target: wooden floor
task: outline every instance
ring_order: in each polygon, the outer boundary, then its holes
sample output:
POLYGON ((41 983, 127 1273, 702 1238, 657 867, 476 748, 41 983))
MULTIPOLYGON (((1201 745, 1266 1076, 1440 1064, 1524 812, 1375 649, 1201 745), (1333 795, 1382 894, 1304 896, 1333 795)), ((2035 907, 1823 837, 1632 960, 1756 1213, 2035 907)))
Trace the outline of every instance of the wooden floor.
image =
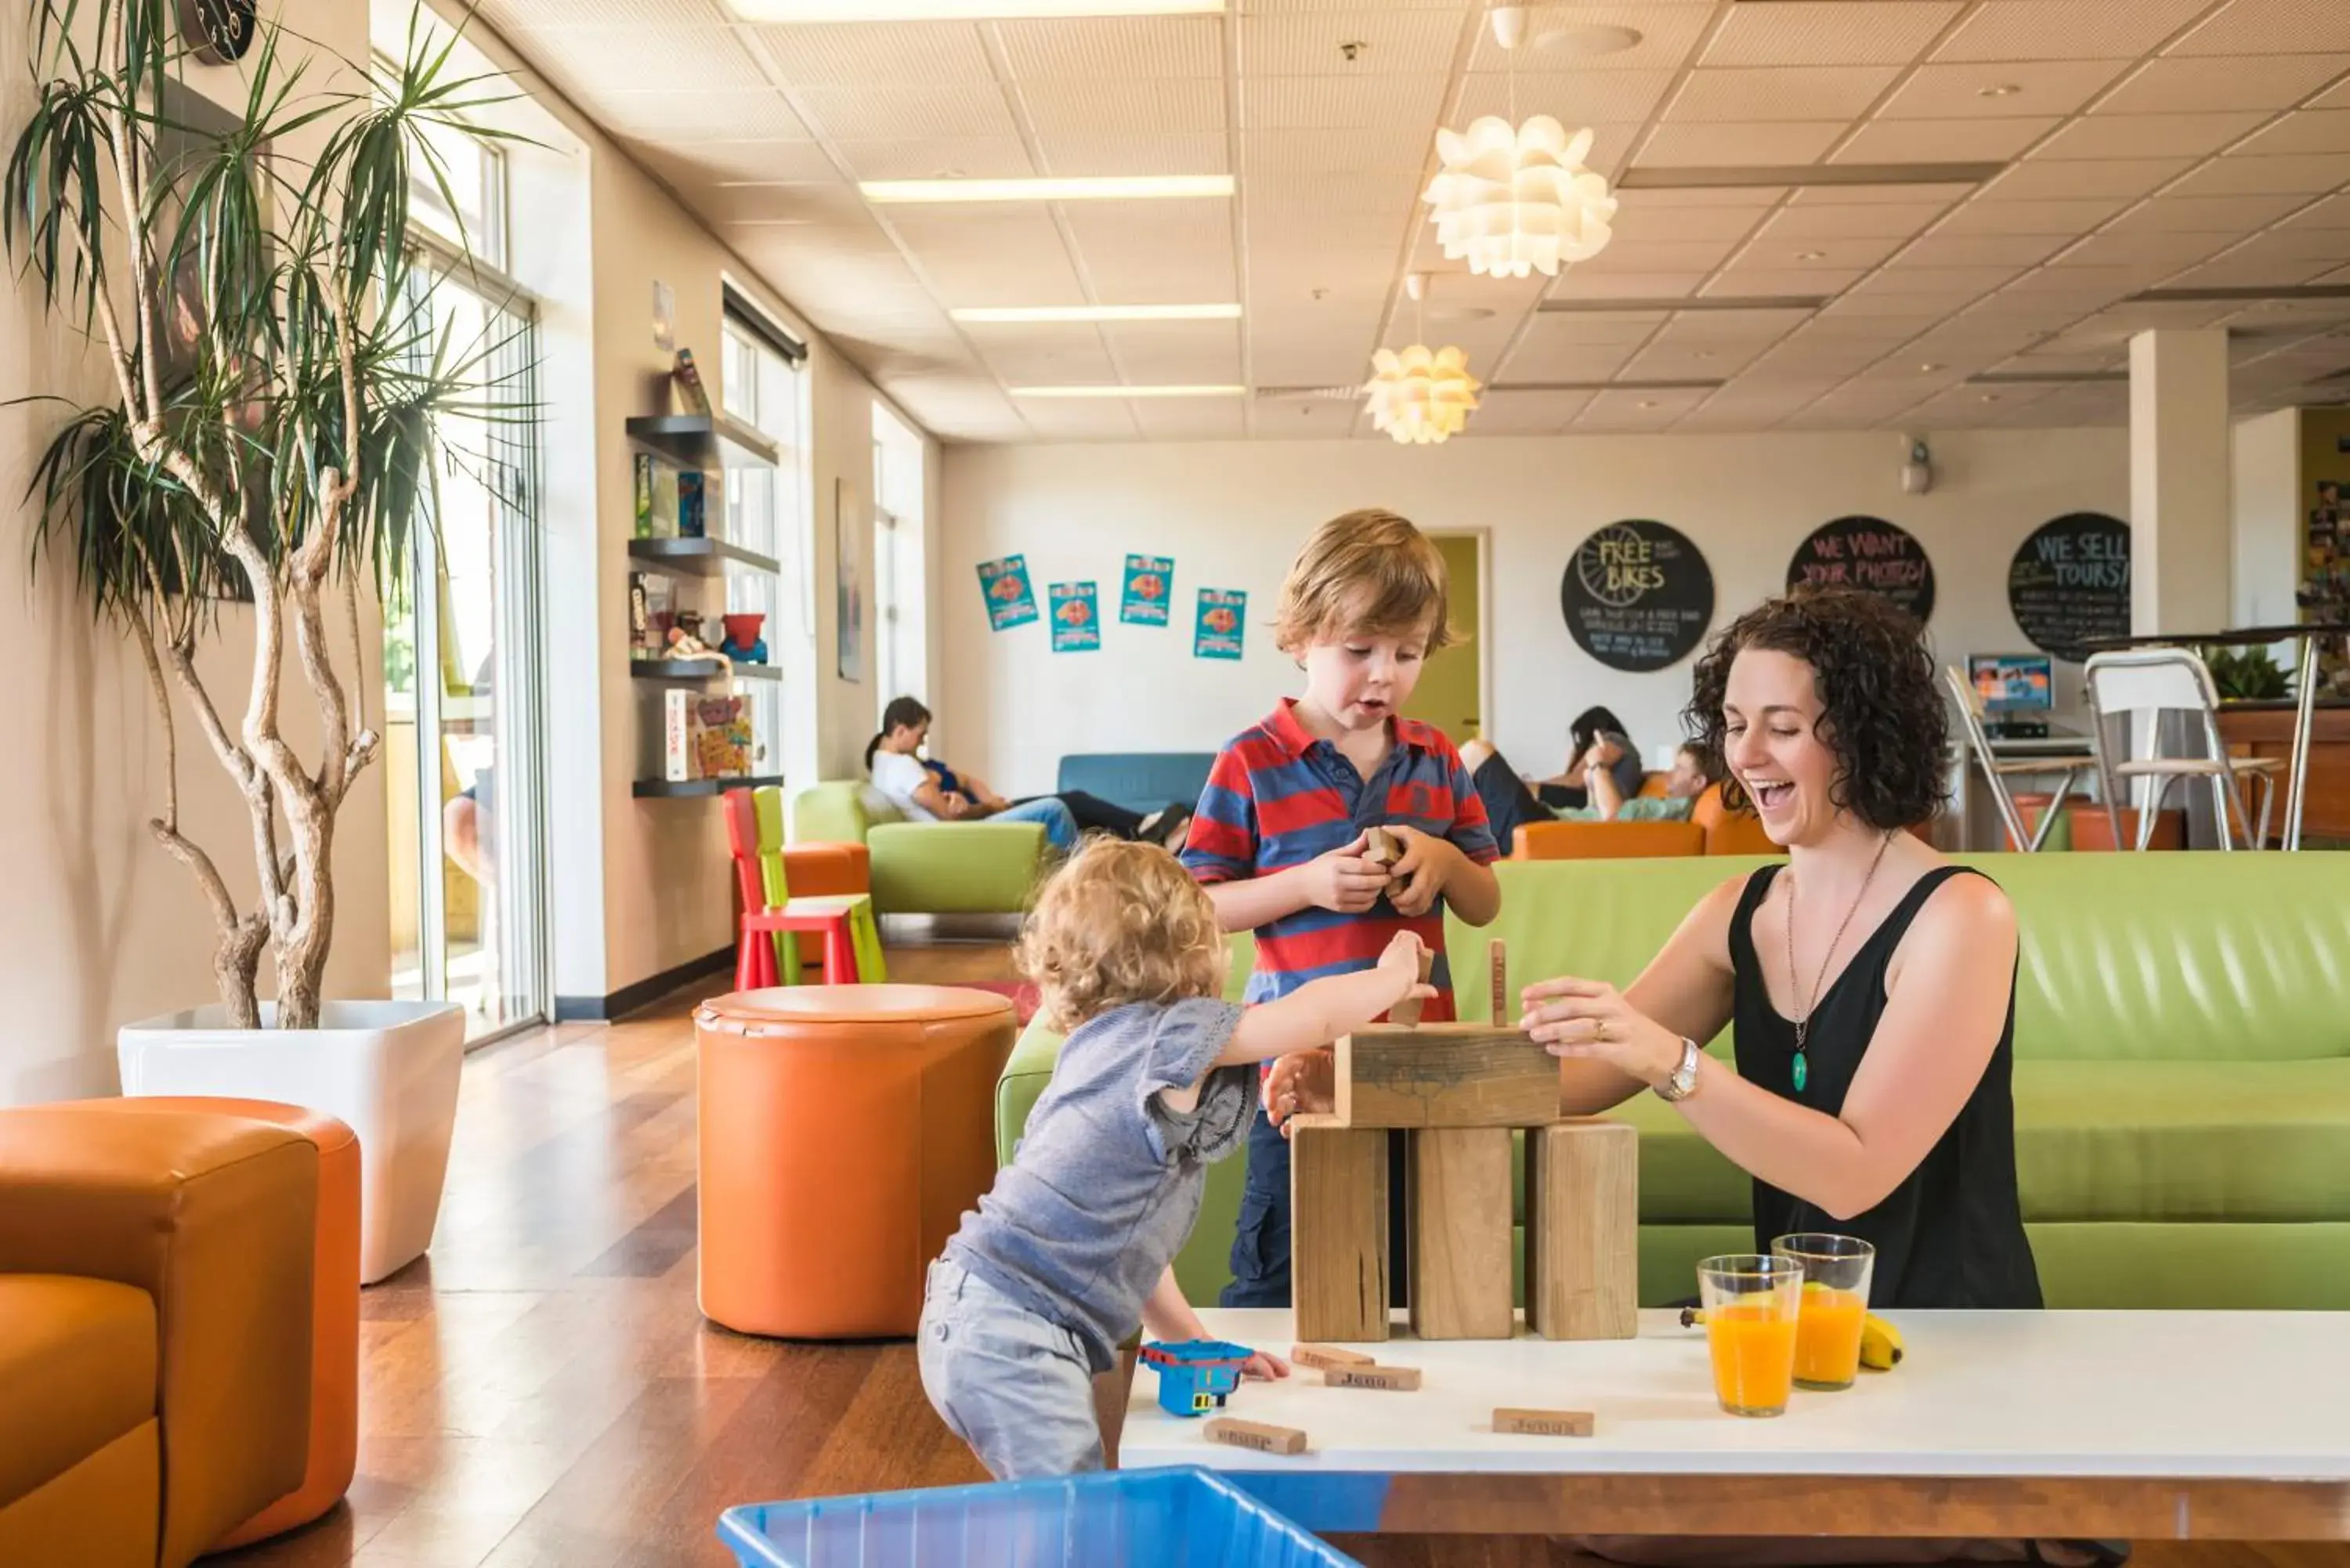
MULTIPOLYGON (((985 1477, 927 1406, 910 1344, 789 1345, 739 1336, 702 1321, 695 1307, 693 1052, 686 995, 623 1024, 570 1024, 533 1032, 475 1053, 467 1063, 443 1210, 430 1257, 364 1294, 360 1472, 345 1505, 308 1530, 213 1563, 251 1568, 717 1568, 733 1562, 712 1533, 719 1512, 734 1503, 983 1480, 985 1477)), ((2141 1545, 2135 1562, 2148 1568, 2350 1568, 2350 1550, 2141 1545)), ((1374 1564, 1471 1563, 1512 1568, 1578 1560, 1530 1544, 1461 1542, 1433 1556, 1418 1543, 1347 1542, 1374 1564)), ((972 944, 893 950, 892 979, 948 982, 1010 978, 1002 946, 972 944)))

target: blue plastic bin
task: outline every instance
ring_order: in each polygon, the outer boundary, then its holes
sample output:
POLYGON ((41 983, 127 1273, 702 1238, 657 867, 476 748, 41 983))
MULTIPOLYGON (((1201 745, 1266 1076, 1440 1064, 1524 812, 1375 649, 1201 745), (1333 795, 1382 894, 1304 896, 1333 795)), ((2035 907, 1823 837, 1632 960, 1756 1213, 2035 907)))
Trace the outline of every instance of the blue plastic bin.
POLYGON ((744 1568, 1315 1568, 1359 1564, 1206 1469, 1168 1468, 944 1489, 848 1496, 736 1507, 721 1515, 717 1533, 744 1568))

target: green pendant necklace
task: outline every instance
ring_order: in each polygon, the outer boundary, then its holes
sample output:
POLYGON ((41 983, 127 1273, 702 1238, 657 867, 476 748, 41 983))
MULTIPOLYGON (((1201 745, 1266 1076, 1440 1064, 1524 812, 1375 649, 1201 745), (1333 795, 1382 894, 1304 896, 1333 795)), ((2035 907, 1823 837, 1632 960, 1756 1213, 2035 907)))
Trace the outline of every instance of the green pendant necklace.
MULTIPOLYGON (((1810 997, 1794 1021, 1796 1046, 1792 1066, 1792 1086, 1798 1096, 1805 1091, 1808 1076, 1805 1051, 1809 1018, 1817 1002, 1826 970, 1873 879, 1893 836, 1886 835, 1856 898, 1835 931, 1815 975, 1810 997)), ((1787 965, 1791 989, 1799 989, 1800 981, 1794 961, 1794 938, 1797 885, 1792 867, 1787 873, 1788 906, 1786 919, 1787 965)))

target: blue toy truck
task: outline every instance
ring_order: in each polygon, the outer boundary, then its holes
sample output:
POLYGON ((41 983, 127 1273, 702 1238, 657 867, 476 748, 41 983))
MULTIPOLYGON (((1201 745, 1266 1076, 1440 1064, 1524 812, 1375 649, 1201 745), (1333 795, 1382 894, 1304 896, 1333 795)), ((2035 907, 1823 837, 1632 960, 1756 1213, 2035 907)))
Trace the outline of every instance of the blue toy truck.
POLYGON ((1155 1343, 1143 1345, 1139 1358, 1158 1375, 1158 1399, 1162 1408, 1178 1417, 1194 1417, 1224 1406, 1229 1394, 1239 1386, 1242 1367, 1254 1353, 1246 1346, 1211 1340, 1195 1340, 1178 1343, 1155 1343))

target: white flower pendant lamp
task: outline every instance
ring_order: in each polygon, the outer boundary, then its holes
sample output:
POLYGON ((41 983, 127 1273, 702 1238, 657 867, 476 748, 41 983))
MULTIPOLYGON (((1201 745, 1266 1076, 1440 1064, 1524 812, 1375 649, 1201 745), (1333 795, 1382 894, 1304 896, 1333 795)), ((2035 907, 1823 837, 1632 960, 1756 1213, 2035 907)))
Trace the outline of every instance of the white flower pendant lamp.
POLYGON ((1454 346, 1432 351, 1424 344, 1415 344, 1399 352, 1381 348, 1373 354, 1375 376, 1365 389, 1373 425, 1402 444, 1439 444, 1462 431, 1469 414, 1476 409, 1481 384, 1467 371, 1465 352, 1454 346))

